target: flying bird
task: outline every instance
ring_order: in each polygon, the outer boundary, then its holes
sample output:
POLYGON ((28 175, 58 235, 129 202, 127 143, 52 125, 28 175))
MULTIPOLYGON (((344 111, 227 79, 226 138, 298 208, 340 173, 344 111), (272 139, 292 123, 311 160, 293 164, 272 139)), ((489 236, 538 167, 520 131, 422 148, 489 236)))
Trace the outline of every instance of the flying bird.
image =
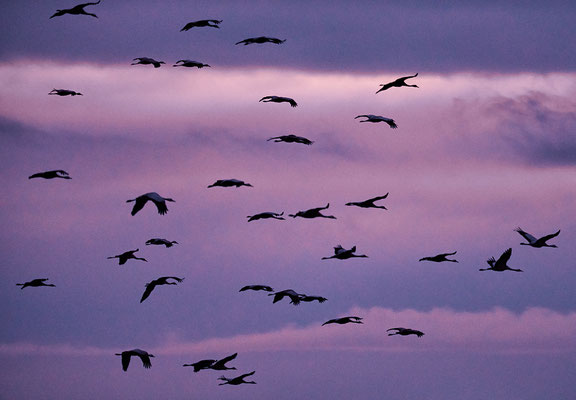
POLYGON ((243 287, 238 291, 240 292, 250 290, 257 291, 261 291, 272 292, 273 290, 273 288, 269 286, 263 285, 248 285, 243 287))
POLYGON ((92 16, 96 18, 98 18, 96 14, 89 13, 84 10, 85 7, 91 5, 96 5, 100 3, 100 0, 96 1, 98 2, 85 3, 77 5, 69 9, 61 9, 63 10, 58 9, 49 19, 66 14, 77 15, 87 15, 92 16))
POLYGON ((209 359, 204 359, 206 360, 201 360, 195 363, 187 364, 183 364, 184 367, 188 367, 190 366, 194 368, 194 372, 198 372, 203 369, 210 369, 210 366, 217 360, 209 359))
POLYGON ((376 94, 382 91, 384 91, 392 87, 413 87, 418 88, 418 86, 416 85, 410 85, 406 83, 407 78, 408 79, 413 78, 419 76, 417 72, 415 75, 403 77, 397 79, 393 81, 386 84, 380 84, 381 88, 376 92, 376 94))
POLYGON ((291 299, 290 304, 299 305, 300 301, 300 296, 302 295, 298 293, 291 289, 287 289, 287 290, 280 291, 275 293, 268 294, 268 296, 274 296, 273 300, 273 304, 281 300, 285 297, 289 297, 291 299))
POLYGON ((319 296, 311 296, 303 294, 301 294, 300 297, 300 301, 303 302, 310 302, 317 301, 320 303, 327 301, 327 298, 326 298, 319 296))
POLYGON ((361 258, 366 258, 369 256, 364 255, 360 255, 354 254, 356 250, 356 246, 351 247, 353 248, 348 249, 344 249, 341 245, 337 245, 334 249, 334 255, 327 257, 322 257, 322 260, 329 259, 338 259, 343 260, 356 257, 361 258))
POLYGON ((555 233, 547 235, 537 239, 537 238, 519 228, 518 227, 515 231, 522 235, 528 243, 519 243, 522 245, 528 245, 535 248, 550 247, 557 248, 557 245, 550 245, 545 242, 559 235, 560 229, 555 233))
POLYGON ((119 265, 122 265, 126 263, 128 259, 134 259, 143 261, 147 262, 147 260, 143 258, 136 257, 134 253, 140 250, 138 249, 134 250, 128 251, 118 255, 107 257, 107 259, 111 259, 118 258, 119 260, 119 265))
POLYGON ((128 200, 125 202, 135 202, 135 203, 131 212, 132 217, 137 214, 145 205, 148 201, 152 201, 156 206, 160 215, 165 215, 168 211, 165 201, 174 202, 176 201, 170 198, 165 198, 161 196, 155 192, 150 192, 137 197, 138 198, 128 200))
POLYGON ((66 179, 72 179, 66 171, 62 170, 49 170, 51 171, 46 171, 33 174, 28 179, 38 178, 51 179, 57 178, 66 179))
POLYGON ((381 200, 386 199, 390 193, 386 193, 386 194, 382 196, 378 196, 370 199, 358 202, 351 202, 344 204, 347 206, 355 206, 363 208, 378 208, 387 210, 386 206, 381 206, 375 205, 375 202, 381 200))
POLYGON ((83 96, 83 94, 82 93, 67 89, 56 89, 54 88, 51 92, 47 93, 50 95, 67 96, 76 96, 78 95, 83 96))
POLYGON ((47 278, 37 278, 39 279, 34 279, 30 281, 23 283, 18 283, 15 285, 20 286, 21 286, 21 290, 25 288, 26 287, 37 287, 44 286, 55 287, 55 285, 54 284, 50 284, 44 283, 49 279, 47 278))
POLYGON ((172 66, 175 67, 180 67, 178 66, 185 67, 194 67, 198 68, 211 67, 210 65, 195 61, 186 59, 184 60, 180 60, 176 62, 177 63, 172 66))
POLYGON ((246 186, 250 187, 254 186, 241 180, 233 179, 221 179, 223 180, 218 180, 214 183, 206 187, 210 188, 216 186, 223 187, 237 187, 246 186))
POLYGON ((249 384, 256 384, 256 382, 252 381, 245 381, 244 378, 245 378, 252 375, 256 372, 252 370, 252 372, 245 374, 232 378, 227 378, 224 376, 222 376, 217 379, 225 381, 224 383, 220 383, 219 385, 224 385, 228 384, 232 385, 249 384))
POLYGON ((285 102, 289 103, 292 107, 297 107, 297 104, 298 105, 294 99, 286 97, 278 96, 265 96, 258 101, 261 102, 270 102, 281 103, 285 102))
POLYGON ((376 123, 383 122, 387 123, 390 127, 396 130, 397 126, 394 120, 386 117, 369 114, 367 115, 359 115, 354 118, 355 119, 365 117, 363 118, 367 118, 366 120, 362 120, 359 122, 367 122, 376 123))
POLYGON ((321 214, 321 211, 329 208, 329 202, 325 207, 321 207, 310 209, 303 211, 299 211, 295 214, 289 214, 289 216, 294 218, 298 217, 311 219, 314 218, 319 218, 317 217, 335 219, 337 218, 334 216, 328 216, 321 214))
POLYGON ((506 265, 511 256, 512 251, 511 247, 503 253, 497 261, 492 257, 486 261, 490 266, 490 268, 482 269, 478 269, 481 271, 493 270, 494 271, 500 272, 508 270, 519 272, 524 272, 520 269, 513 269, 506 265))
POLYGON ((166 248, 172 247, 174 244, 178 244, 178 242, 176 241, 168 241, 167 239, 157 238, 153 238, 146 241, 146 245, 165 245, 166 248))
POLYGON ((185 278, 181 278, 169 276, 167 277, 161 277, 150 282, 145 285, 146 287, 145 291, 142 296, 140 303, 147 299, 157 285, 175 285, 182 282, 185 278), (168 280, 174 280, 177 282, 168 282, 168 280))
POLYGON ((284 212, 280 213, 270 212, 263 212, 251 216, 247 216, 249 222, 256 220, 263 219, 271 219, 284 220, 286 219, 281 216, 285 213, 284 212))
POLYGON ((134 58, 133 61, 139 60, 136 62, 131 63, 131 65, 135 65, 139 64, 146 65, 153 65, 155 69, 156 68, 159 68, 161 65, 166 63, 162 61, 158 61, 152 58, 146 57, 137 57, 139 58, 134 58))
POLYGON ((415 335, 419 337, 423 337, 424 333, 420 331, 408 328, 405 328, 400 327, 396 328, 393 328, 387 329, 387 333, 389 331, 397 331, 393 333, 389 333, 388 336, 399 335, 405 336, 410 335, 415 335))
POLYGON ((285 135, 274 137, 267 139, 267 141, 271 141, 272 140, 277 143, 277 142, 294 143, 298 143, 302 144, 309 145, 313 144, 314 142, 304 137, 298 136, 291 134, 287 135, 285 135))
POLYGON ((127 371, 130 362, 131 356, 138 356, 142 361, 144 368, 148 369, 151 368, 151 363, 150 358, 155 356, 143 350, 139 349, 132 349, 134 350, 124 351, 121 353, 116 353, 114 354, 121 357, 123 371, 127 371))
POLYGON ((454 255, 458 252, 456 250, 455 252, 449 253, 444 253, 429 257, 424 257, 419 260, 420 261, 444 262, 446 261, 450 262, 454 262, 458 263, 458 261, 454 259, 448 259, 447 256, 454 255))
POLYGON ((280 40, 280 39, 263 36, 259 37, 251 38, 249 38, 236 43, 235 42, 236 45, 241 44, 247 45, 254 44, 272 43, 276 44, 280 44, 285 42, 287 40, 280 40))
POLYGON ((187 23, 180 31, 187 31, 195 27, 211 27, 220 29, 219 24, 222 23, 222 20, 218 20, 210 19, 208 20, 200 20, 187 23))
POLYGON ((348 317, 343 317, 329 320, 323 323, 322 326, 329 324, 346 324, 350 323, 363 324, 362 320, 363 318, 355 316, 346 316, 348 317))
POLYGON ((225 364, 233 360, 237 357, 238 353, 235 353, 231 355, 216 361, 209 366, 208 368, 216 370, 234 370, 237 368, 233 367, 227 367, 225 364))

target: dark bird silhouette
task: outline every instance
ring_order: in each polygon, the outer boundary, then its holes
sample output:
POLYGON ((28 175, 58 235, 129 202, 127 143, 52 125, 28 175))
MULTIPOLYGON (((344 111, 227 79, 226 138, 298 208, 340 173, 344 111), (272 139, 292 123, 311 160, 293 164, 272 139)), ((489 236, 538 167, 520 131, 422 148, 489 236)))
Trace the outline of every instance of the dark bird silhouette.
POLYGON ((146 243, 146 245, 165 245, 166 248, 172 247, 174 244, 178 244, 178 242, 176 241, 168 241, 167 239, 157 238, 151 238, 153 239, 149 239, 146 243))
POLYGON ((251 216, 247 216, 249 222, 256 220, 263 219, 271 219, 284 220, 286 219, 281 216, 285 213, 284 212, 280 213, 270 212, 263 212, 251 216))
POLYGON ((66 179, 72 179, 66 171, 62 170, 49 170, 51 171, 46 171, 33 174, 28 179, 38 178, 51 179, 57 178, 66 179))
POLYGON ((161 65, 166 63, 162 61, 158 61, 152 58, 146 57, 137 57, 139 58, 134 58, 133 61, 139 60, 136 62, 131 63, 131 65, 135 65, 139 64, 146 65, 153 65, 155 69, 156 68, 159 68, 161 65))
POLYGON ((359 258, 366 258, 369 256, 363 255, 358 255, 354 254, 356 250, 356 246, 351 247, 353 248, 348 249, 344 249, 341 245, 337 245, 334 249, 334 255, 327 257, 322 257, 322 260, 329 259, 338 259, 343 260, 356 257, 359 258))
POLYGON ((232 378, 227 378, 224 376, 222 376, 217 379, 225 381, 224 383, 220 383, 219 385, 224 385, 228 384, 232 385, 249 384, 256 384, 256 382, 252 381, 245 381, 244 378, 245 378, 252 375, 256 372, 252 370, 252 372, 245 374, 232 378))
POLYGON ((165 198, 161 196, 155 192, 150 192, 137 197, 138 198, 128 200, 125 202, 135 202, 135 203, 131 212, 132 217, 137 214, 145 205, 148 201, 152 201, 156 206, 160 215, 165 215, 168 210, 166 205, 166 201, 173 202, 176 201, 170 198, 165 198))
POLYGON ((66 14, 77 15, 85 15, 92 16, 96 18, 98 18, 96 14, 89 13, 84 10, 85 7, 91 5, 96 5, 100 3, 100 0, 96 1, 98 2, 93 2, 80 4, 68 9, 57 10, 49 19, 66 14))
POLYGON ((503 253, 497 261, 492 257, 486 261, 490 266, 490 268, 482 269, 478 270, 483 271, 491 270, 501 272, 507 270, 519 272, 524 272, 520 269, 514 269, 507 266, 507 263, 511 256, 512 251, 511 247, 503 253))
POLYGON ((408 79, 413 78, 418 76, 417 72, 415 75, 403 77, 397 79, 393 81, 386 84, 380 84, 381 88, 376 92, 376 94, 380 92, 388 89, 392 87, 413 87, 418 88, 418 86, 416 85, 410 85, 405 82, 408 79))
POLYGON ((238 291, 240 292, 250 290, 257 291, 261 291, 272 292, 273 290, 273 288, 269 286, 263 285, 248 285, 243 287, 238 291))
POLYGON ((354 118, 355 119, 365 117, 363 118, 367 118, 366 120, 362 120, 359 122, 367 122, 376 123, 383 122, 387 123, 390 127, 396 130, 397 126, 394 120, 386 117, 369 114, 367 115, 359 115, 354 118))
POLYGON ((387 329, 387 333, 389 331, 395 331, 393 330, 397 331, 393 333, 389 333, 388 336, 399 335, 405 336, 410 335, 415 335, 419 337, 423 337, 424 333, 420 331, 408 328, 405 328, 399 327, 397 328, 393 328, 387 329))
POLYGON ((209 366, 208 368, 216 370, 234 370, 237 368, 233 367, 227 367, 225 364, 233 360, 237 357, 238 353, 235 353, 231 355, 216 361, 209 366))
POLYGON ((448 259, 447 256, 454 255, 457 253, 456 251, 452 253, 444 253, 429 257, 424 257, 419 260, 420 261, 444 262, 446 261, 450 262, 454 262, 458 263, 458 261, 454 259, 448 259))
POLYGON ((241 180, 233 179, 221 179, 223 180, 218 180, 214 183, 206 187, 210 188, 216 186, 223 187, 238 187, 245 186, 252 187, 254 186, 241 180))
POLYGON ((217 360, 211 359, 204 359, 206 360, 201 360, 195 363, 187 364, 183 364, 184 367, 188 367, 190 366, 194 368, 194 372, 198 372, 203 369, 210 369, 210 366, 217 360))
POLYGON ((296 143, 304 144, 306 145, 310 145, 314 143, 314 142, 304 137, 298 136, 291 134, 287 135, 285 135, 274 137, 267 139, 267 141, 273 140, 275 142, 296 143))
POLYGON ((334 216, 328 216, 321 214, 321 211, 329 208, 329 202, 325 207, 321 207, 310 209, 303 211, 299 211, 295 214, 289 214, 289 216, 294 218, 298 217, 311 219, 312 218, 325 218, 336 219, 336 217, 334 216))
POLYGON ((326 298, 319 296, 311 296, 303 294, 301 295, 300 296, 300 301, 303 302, 310 302, 317 301, 320 303, 327 301, 327 298, 326 298))
POLYGON ((161 285, 175 285, 178 283, 182 282, 185 278, 181 278, 169 276, 167 277, 161 277, 150 282, 145 285, 146 287, 145 291, 142 296, 140 303, 147 299, 152 292, 155 288, 156 286, 161 285), (168 282, 169 279, 177 281, 175 282, 168 282))
POLYGON ((343 317, 329 320, 323 323, 322 326, 329 324, 346 324, 350 323, 363 324, 362 320, 363 318, 355 316, 346 316, 348 317, 343 317))
POLYGON ((176 62, 177 63, 172 66, 175 67, 194 67, 198 68, 211 67, 210 65, 195 61, 186 59, 184 60, 180 60, 176 62))
POLYGON ((527 245, 535 248, 548 247, 557 248, 557 245, 550 245, 545 242, 559 235, 560 229, 555 233, 547 235, 537 239, 537 238, 519 228, 518 227, 515 231, 522 235, 528 243, 519 243, 522 245, 527 245))
POLYGON ((249 38, 236 43, 235 42, 236 45, 241 44, 245 45, 269 43, 278 44, 284 43, 287 40, 282 40, 275 38, 274 38, 262 36, 261 37, 249 38))
POLYGON ((385 199, 388 197, 389 193, 387 193, 383 196, 379 196, 366 200, 359 202, 351 202, 344 204, 347 206, 355 206, 363 208, 378 208, 387 210, 388 209, 384 206, 378 206, 374 204, 377 201, 385 199))
POLYGON ((123 371, 127 371, 130 362, 131 356, 138 356, 142 361, 144 368, 148 369, 151 368, 151 363, 150 358, 155 356, 143 350, 139 349, 132 349, 134 350, 124 351, 121 353, 116 353, 114 354, 121 357, 123 371))
POLYGON ((79 95, 82 96, 84 95, 82 93, 71 90, 65 89, 56 89, 54 88, 51 92, 47 93, 50 95, 67 96, 75 96, 79 95))
POLYGON ((134 259, 143 261, 147 262, 147 260, 143 258, 136 257, 134 253, 140 250, 139 249, 133 250, 122 253, 123 254, 107 257, 107 259, 111 259, 118 258, 119 260, 119 265, 122 265, 126 263, 128 259, 134 259))
POLYGON ((222 23, 222 20, 218 20, 210 19, 208 20, 200 20, 187 23, 180 31, 187 31, 195 27, 209 27, 216 28, 220 29, 219 24, 222 23))
POLYGON ((281 103, 285 102, 289 103, 292 107, 297 107, 297 105, 296 101, 291 98, 279 96, 265 96, 258 101, 261 102, 270 102, 281 103))
POLYGON ((26 287, 37 287, 44 286, 55 287, 55 285, 54 284, 50 284, 44 283, 50 278, 37 278, 39 279, 34 279, 30 281, 23 283, 18 283, 15 285, 20 286, 21 286, 21 290, 25 288, 26 287))
POLYGON ((273 300, 273 304, 281 300, 285 297, 289 297, 291 299, 290 304, 299 305, 301 300, 300 297, 303 294, 300 294, 291 289, 287 289, 287 290, 280 291, 275 293, 268 294, 268 296, 274 296, 273 300))

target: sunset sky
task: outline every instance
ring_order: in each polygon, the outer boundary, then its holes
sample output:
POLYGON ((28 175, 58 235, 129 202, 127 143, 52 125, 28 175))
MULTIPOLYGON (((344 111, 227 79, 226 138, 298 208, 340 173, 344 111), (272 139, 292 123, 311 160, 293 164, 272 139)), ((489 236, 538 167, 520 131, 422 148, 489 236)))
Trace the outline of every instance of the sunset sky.
POLYGON ((2 180, 0 248, 2 256, 0 303, 0 400, 25 399, 327 399, 530 400, 575 398, 574 369, 576 362, 576 45, 576 3, 569 1, 530 2, 524 1, 262 1, 104 0, 85 9, 99 17, 69 15, 48 19, 56 10, 76 6, 75 0, 19 1, 2 5, 0 47, 0 176, 2 180), (222 371, 192 371, 181 364, 237 354, 227 378, 253 371, 256 385, 218 386, 222 371), (291 305, 287 299, 274 304, 265 292, 238 292, 242 286, 260 284, 328 298, 327 302, 291 305), (150 203, 134 217, 126 201, 149 191, 175 200, 162 217, 150 203), (148 371, 136 358, 125 373, 115 353, 139 347, 155 355, 148 371), (522 247, 518 227, 538 237, 562 230, 551 248, 522 247), (477 271, 512 247, 510 266, 525 272, 477 271), (146 301, 139 303, 146 283, 161 276, 184 277, 178 286, 158 286, 146 301), (337 245, 356 248, 369 258, 322 261, 337 245), (387 194, 386 210, 345 207, 345 203, 387 194), (324 213, 337 219, 293 219, 286 215, 329 204, 324 213), (393 88, 375 95, 380 85, 416 73, 415 88, 393 88), (200 28, 179 32, 187 22, 204 19, 221 19, 220 29, 200 28), (358 122, 360 113, 392 117, 399 127, 358 122), (28 179, 34 172, 65 169, 73 179, 28 179), (122 266, 107 257, 136 249, 148 262, 130 260, 122 266), (206 188, 216 180, 232 178, 248 181, 254 187, 206 188), (282 44, 233 45, 257 35, 286 39, 282 44), (458 263, 419 262, 419 258, 455 251, 458 263), (275 143, 266 139, 289 134, 304 136, 314 144, 275 143), (247 221, 247 216, 266 211, 283 212, 286 220, 247 221), (320 326, 330 318, 362 316, 364 324, 320 326), (295 98, 299 107, 257 101, 268 94, 295 98), (406 327, 423 331, 425 336, 387 336, 387 328, 406 327), (15 284, 46 277, 57 286, 21 289, 15 284), (204 69, 171 67, 182 58, 212 65, 204 69), (137 56, 165 61, 164 66, 130 65, 137 56), (144 245, 153 237, 179 241, 171 248, 144 245), (84 96, 47 96, 53 88, 75 90, 84 96))

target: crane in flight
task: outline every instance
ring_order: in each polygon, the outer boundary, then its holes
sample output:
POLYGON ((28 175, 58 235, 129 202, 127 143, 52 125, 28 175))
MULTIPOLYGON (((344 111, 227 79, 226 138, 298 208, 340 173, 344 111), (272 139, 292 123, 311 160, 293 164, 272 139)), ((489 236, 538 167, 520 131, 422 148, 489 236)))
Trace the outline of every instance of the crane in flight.
POLYGON ((417 72, 415 75, 403 77, 397 79, 391 82, 384 84, 380 84, 381 88, 376 92, 376 94, 382 91, 384 91, 390 88, 395 87, 413 87, 418 88, 418 86, 416 85, 410 85, 406 83, 406 80, 409 79, 419 76, 417 72))
POLYGON ((205 27, 220 28, 219 24, 223 22, 222 20, 209 19, 207 20, 200 20, 187 23, 180 31, 187 31, 195 27, 205 27))
POLYGON ((514 269, 507 266, 507 263, 510 258, 513 250, 509 248, 501 255, 497 261, 492 257, 486 261, 490 266, 490 268, 478 269, 481 271, 485 271, 490 270, 500 272, 507 270, 518 272, 524 272, 520 269, 514 269))
POLYGON ((165 202, 176 202, 171 198, 165 198, 161 196, 155 192, 150 192, 139 196, 133 199, 126 200, 127 203, 131 202, 135 202, 135 203, 131 212, 132 216, 136 215, 145 205, 149 201, 153 202, 156 206, 160 215, 164 215, 167 213, 168 209, 165 202))
POLYGON ((285 42, 287 40, 282 40, 275 38, 263 36, 259 36, 261 37, 248 38, 243 40, 236 43, 235 42, 236 45, 241 44, 245 45, 256 44, 270 43, 277 44, 281 44, 285 42))
POLYGON ((85 12, 84 8, 90 5, 95 5, 99 4, 101 0, 96 1, 98 2, 92 2, 80 4, 68 9, 58 9, 49 19, 67 14, 76 15, 86 15, 98 18, 96 14, 85 12))
POLYGON ((359 115, 354 118, 354 119, 363 118, 367 118, 366 120, 362 120, 359 122, 368 122, 375 123, 384 122, 388 124, 392 129, 396 129, 397 125, 393 119, 381 116, 369 114, 365 115, 359 115))
POLYGON ((150 358, 155 356, 146 351, 139 349, 134 349, 132 350, 124 351, 120 353, 116 353, 114 354, 121 357, 123 371, 127 371, 132 356, 136 356, 140 358, 143 364, 144 368, 148 369, 151 368, 151 363, 150 358))
POLYGON ((517 228, 515 231, 519 233, 528 243, 519 243, 522 245, 527 245, 535 248, 548 247, 557 248, 557 245, 550 245, 545 242, 559 235, 560 231, 559 229, 556 233, 551 234, 538 238, 537 238, 526 232, 520 228, 517 228))

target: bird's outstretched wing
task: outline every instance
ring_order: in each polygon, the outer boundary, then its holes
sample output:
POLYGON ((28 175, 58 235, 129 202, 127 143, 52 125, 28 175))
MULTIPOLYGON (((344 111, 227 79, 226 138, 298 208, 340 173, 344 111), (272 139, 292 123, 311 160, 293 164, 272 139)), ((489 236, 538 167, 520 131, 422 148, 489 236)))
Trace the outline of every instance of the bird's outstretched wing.
POLYGON ((442 257, 451 256, 449 255, 454 255, 458 252, 456 250, 455 252, 449 253, 443 253, 438 255, 438 256, 442 257))
POLYGON ((559 235, 560 231, 559 229, 556 233, 551 234, 544 236, 540 239, 541 241, 545 242, 559 235))
POLYGON ((502 254, 496 262, 497 265, 502 266, 506 265, 511 256, 512 250, 513 249, 509 248, 502 254))
POLYGON ((121 357, 122 367, 124 371, 127 371, 130 361, 131 357, 130 353, 124 352, 121 355, 121 357))
POLYGON ((152 292, 156 286, 156 281, 152 281, 146 285, 146 287, 145 292, 144 292, 140 301, 140 303, 147 299, 152 292))
POLYGON ((520 234, 520 235, 524 237, 524 239, 528 241, 529 243, 533 243, 537 241, 537 238, 526 232, 519 227, 518 228, 514 230, 520 234))

